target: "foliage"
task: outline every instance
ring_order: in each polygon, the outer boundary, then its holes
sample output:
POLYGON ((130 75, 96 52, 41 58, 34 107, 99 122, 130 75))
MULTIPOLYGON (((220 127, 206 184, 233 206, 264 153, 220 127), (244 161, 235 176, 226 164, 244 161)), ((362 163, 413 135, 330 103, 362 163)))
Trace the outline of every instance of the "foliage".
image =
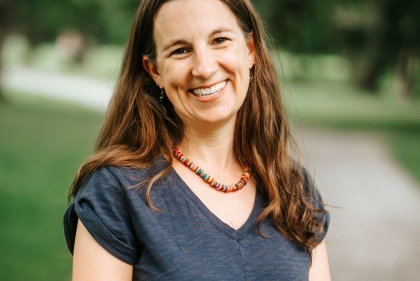
POLYGON ((334 31, 330 26, 332 18, 332 10, 334 6, 330 0, 318 1, 290 0, 254 0, 253 2, 262 17, 270 35, 273 39, 277 46, 295 53, 318 54, 330 53, 334 51, 334 31))
MULTIPOLYGON (((401 1, 397 0, 316 0, 312 1, 296 0, 253 0, 277 46, 294 53, 315 54, 332 54, 345 55, 352 62, 353 76, 358 85, 364 89, 372 91, 377 90, 379 81, 384 74, 390 71, 396 72, 399 85, 398 93, 410 97, 420 94, 420 18, 417 13, 420 9, 420 1, 416 0, 401 1)), ((0 5, 0 48, 6 32, 19 32, 25 34, 34 45, 47 41, 53 41, 60 34, 69 30, 75 31, 96 42, 110 44, 125 44, 135 12, 140 0, 64 0, 60 1, 46 0, 22 0, 18 2, 11 0, 1 0, 0 5)))
POLYGON ((420 74, 420 19, 417 14, 420 9, 420 2, 413 0, 402 1, 394 0, 343 1, 336 9, 337 28, 339 32, 337 40, 341 42, 343 51, 347 54, 357 63, 355 69, 359 74, 357 78, 359 85, 367 89, 376 89, 379 77, 389 70, 395 70, 400 77, 400 92, 407 96, 413 95, 420 89, 415 89, 420 82, 418 78, 420 74))
POLYGON ((412 0, 403 1, 393 0, 341 0, 333 1, 273 0, 254 0, 275 39, 278 45, 293 52, 316 54, 325 53, 343 54, 349 58, 353 65, 354 78, 358 85, 364 89, 372 91, 377 89, 381 76, 390 71, 396 71, 400 87, 399 92, 406 96, 412 96, 420 92, 420 18, 417 13, 420 9, 420 1, 412 0))
POLYGON ((89 1, 84 2, 68 0, 61 1, 45 0, 21 0, 19 3, 15 2, 12 8, 17 16, 13 18, 11 23, 15 32, 18 32, 26 35, 32 44, 48 41, 54 41, 60 32, 67 30, 79 30, 84 32, 100 34, 102 32, 101 27, 96 24, 99 20, 96 12, 98 8, 95 2, 89 1))
POLYGON ((72 259, 65 244, 62 226, 63 213, 67 205, 67 194, 71 181, 83 159, 89 154, 101 119, 99 114, 65 104, 14 93, 5 93, 6 103, 0 103, 0 211, 2 215, 0 222, 0 249, 3 254, 0 258, 1 279, 11 281, 29 280, 36 281, 55 280, 70 280, 71 264, 72 259))
POLYGON ((132 0, 113 1, 109 0, 64 0, 60 1, 46 0, 22 0, 17 3, 10 0, 2 0, 5 1, 10 1, 10 9, 14 12, 16 16, 10 19, 9 25, 13 31, 24 34, 29 38, 31 43, 35 44, 47 41, 53 41, 62 32, 68 30, 73 30, 92 37, 101 42, 109 42, 123 44, 127 38, 133 17, 138 3, 132 0))

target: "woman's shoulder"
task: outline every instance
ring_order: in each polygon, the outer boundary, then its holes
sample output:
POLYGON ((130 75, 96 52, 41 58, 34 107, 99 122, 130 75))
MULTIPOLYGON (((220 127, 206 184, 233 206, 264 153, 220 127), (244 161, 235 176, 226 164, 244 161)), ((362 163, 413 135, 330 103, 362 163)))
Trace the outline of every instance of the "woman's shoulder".
POLYGON ((314 179, 310 173, 305 166, 295 160, 291 160, 291 171, 295 181, 301 181, 302 183, 301 188, 302 186, 303 190, 306 194, 316 192, 316 188, 314 179))
POLYGON ((133 188, 141 186, 145 184, 162 171, 169 167, 169 163, 164 157, 160 157, 152 163, 148 165, 137 165, 133 167, 127 166, 114 166, 110 165, 102 166, 93 171, 91 175, 84 181, 80 188, 76 197, 80 197, 82 194, 91 193, 99 194, 120 192, 121 191, 125 192, 133 188))
POLYGON ((110 165, 104 166, 98 168, 92 173, 91 178, 96 179, 100 179, 102 178, 106 180, 113 179, 113 181, 117 181, 121 187, 131 186, 140 182, 149 180, 165 169, 169 167, 169 163, 164 157, 159 157, 152 163, 143 165, 139 164, 130 166, 114 166, 110 165))
POLYGON ((299 165, 297 168, 302 180, 302 187, 304 194, 305 198, 310 202, 307 203, 311 206, 313 218, 321 222, 322 230, 314 232, 316 241, 321 242, 324 238, 327 232, 329 227, 330 219, 329 212, 325 208, 325 204, 320 192, 311 173, 303 166, 299 165))

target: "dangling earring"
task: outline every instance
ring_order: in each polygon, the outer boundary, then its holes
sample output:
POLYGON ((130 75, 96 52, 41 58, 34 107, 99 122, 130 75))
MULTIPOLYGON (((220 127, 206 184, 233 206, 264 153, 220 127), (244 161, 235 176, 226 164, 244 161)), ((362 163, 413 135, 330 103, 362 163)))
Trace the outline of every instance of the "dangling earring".
POLYGON ((164 97, 164 88, 161 88, 161 93, 159 98, 159 102, 163 105, 164 97))
POLYGON ((250 71, 249 84, 248 89, 248 93, 251 93, 252 84, 254 71, 254 65, 249 69, 250 71))
POLYGON ((253 79, 254 69, 254 64, 250 69, 250 73, 249 84, 251 85, 253 79))
POLYGON ((164 103, 164 91, 165 91, 163 87, 161 88, 159 84, 157 82, 156 84, 158 88, 159 88, 161 92, 160 91, 160 95, 158 99, 159 99, 159 103, 161 104, 161 109, 163 109, 164 113, 167 114, 167 110, 164 103))
POLYGON ((164 93, 164 88, 161 88, 159 84, 160 83, 156 83, 157 86, 161 91, 159 98, 159 102, 163 105, 164 93))
POLYGON ((253 79, 254 69, 255 61, 252 66, 249 70, 250 70, 250 79, 249 83, 251 84, 251 83, 253 79))

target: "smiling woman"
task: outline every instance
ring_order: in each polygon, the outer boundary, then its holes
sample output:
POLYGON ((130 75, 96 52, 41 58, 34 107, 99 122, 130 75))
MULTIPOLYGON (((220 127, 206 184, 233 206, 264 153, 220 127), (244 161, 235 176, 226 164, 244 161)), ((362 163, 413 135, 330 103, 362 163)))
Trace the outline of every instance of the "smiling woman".
POLYGON ((249 0, 144 0, 139 7, 126 49, 119 81, 112 100, 94 153, 79 170, 70 191, 73 200, 65 214, 64 223, 67 244, 74 255, 73 280, 330 280, 324 238, 328 229, 329 217, 318 192, 304 169, 288 155, 290 135, 280 96, 277 75, 265 44, 262 26, 249 0))
POLYGON ((155 20, 154 29, 154 37, 156 49, 156 60, 152 61, 145 56, 142 60, 145 68, 160 87, 164 88, 167 96, 179 117, 184 121, 184 125, 192 130, 203 129, 204 125, 211 127, 211 123, 222 122, 234 128, 235 118, 239 109, 242 105, 247 93, 250 77, 250 70, 254 64, 255 58, 255 50, 251 33, 246 38, 237 20, 230 10, 220 1, 173 1, 167 3, 160 8, 155 20))

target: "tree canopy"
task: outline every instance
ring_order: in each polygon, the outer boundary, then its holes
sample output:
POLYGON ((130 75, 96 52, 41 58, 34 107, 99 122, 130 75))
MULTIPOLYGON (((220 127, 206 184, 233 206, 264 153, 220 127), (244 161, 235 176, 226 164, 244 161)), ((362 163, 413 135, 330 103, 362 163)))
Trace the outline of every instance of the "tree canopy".
POLYGON ((376 90, 379 77, 388 71, 396 72, 401 82, 401 92, 405 95, 409 96, 419 91, 420 80, 420 18, 417 14, 420 10, 420 1, 414 0, 399 1, 395 0, 316 0, 312 1, 294 0, 253 0, 265 20, 277 45, 295 53, 317 54, 324 53, 333 53, 347 56, 352 62, 356 80, 360 87, 370 90, 376 90))
MULTIPOLYGON (((294 53, 315 54, 337 54, 347 56, 353 64, 358 83, 362 87, 372 90, 376 88, 378 79, 385 71, 395 70, 404 82, 405 92, 408 96, 413 92, 420 69, 420 18, 417 13, 420 9, 420 1, 416 0, 315 0, 311 1, 297 0, 252 0, 260 13, 276 46, 294 53)), ((95 39, 97 43, 124 44, 128 35, 136 10, 140 0, 63 0, 59 1, 51 0, 0 0, 0 45, 6 33, 17 32, 27 36, 30 43, 35 45, 41 42, 52 41, 63 31, 72 30, 95 39)))

